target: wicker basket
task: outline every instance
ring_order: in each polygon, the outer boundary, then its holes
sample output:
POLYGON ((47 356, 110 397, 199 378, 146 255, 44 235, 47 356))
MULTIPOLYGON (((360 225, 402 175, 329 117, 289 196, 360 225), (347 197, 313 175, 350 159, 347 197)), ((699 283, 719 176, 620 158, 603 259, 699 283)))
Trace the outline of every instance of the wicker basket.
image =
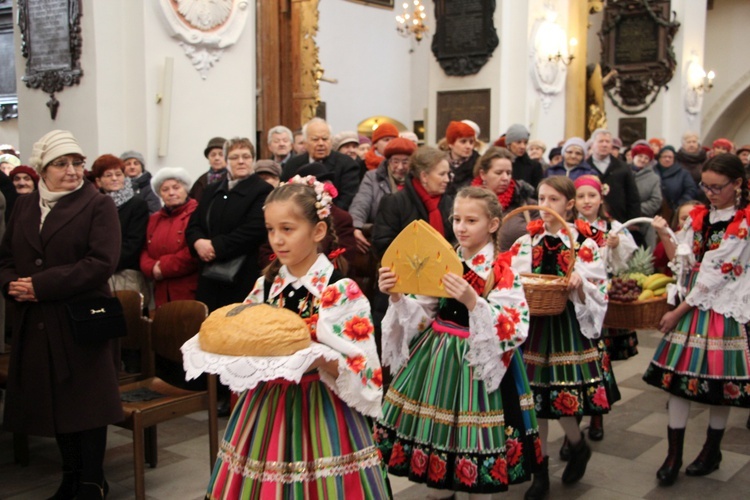
POLYGON ((633 330, 640 329, 658 329, 659 323, 664 314, 669 311, 671 307, 667 302, 666 297, 657 297, 643 301, 623 302, 610 301, 604 321, 604 326, 608 328, 633 330))
MULTIPOLYGON (((552 275, 527 273, 520 273, 521 278, 534 278, 545 282, 533 283, 522 283, 526 299, 529 306, 530 316, 548 316, 561 314, 567 305, 568 297, 568 282, 574 266, 576 256, 574 248, 569 248, 571 264, 564 277, 552 275)), ((571 242, 573 242, 573 237, 566 221, 555 212, 543 206, 530 205, 517 208, 504 216, 504 222, 523 212, 536 210, 550 213, 560 221, 571 242)))

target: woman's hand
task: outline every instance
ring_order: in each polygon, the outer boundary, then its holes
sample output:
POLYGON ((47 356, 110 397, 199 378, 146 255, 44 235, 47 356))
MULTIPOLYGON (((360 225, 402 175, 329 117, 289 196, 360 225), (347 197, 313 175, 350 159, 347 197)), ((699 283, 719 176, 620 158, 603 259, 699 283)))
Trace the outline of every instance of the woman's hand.
POLYGON ((464 278, 453 273, 446 273, 443 277, 443 284, 449 295, 466 306, 469 311, 473 310, 477 303, 478 295, 468 282, 464 278))
POLYGON ((24 277, 9 283, 8 294, 13 297, 19 302, 23 302, 27 301, 32 302, 37 302, 31 278, 29 277, 24 277))
POLYGON ((369 251, 371 244, 360 229, 354 229, 354 236, 357 244, 357 248, 360 253, 367 254, 369 251))
POLYGON ((199 256, 200 259, 205 262, 210 262, 216 258, 215 251, 210 239, 202 239, 197 240, 194 245, 194 247, 199 256))
POLYGON ((152 272, 154 279, 158 281, 163 279, 163 275, 161 270, 160 267, 160 261, 157 261, 152 270, 152 272))
POLYGON ((392 293, 390 291, 397 282, 398 279, 395 273, 391 271, 389 267, 381 267, 379 271, 378 285, 379 289, 382 293, 389 294, 392 301, 397 302, 401 299, 402 293, 392 293))
POLYGON ((620 240, 619 241, 619 236, 616 234, 612 234, 607 237, 607 242, 606 240, 607 246, 611 249, 612 249, 616 248, 619 244, 620 240))
POLYGON ((582 288, 583 284, 583 280, 580 275, 576 272, 572 272, 569 279, 568 286, 568 290, 572 290, 582 288))

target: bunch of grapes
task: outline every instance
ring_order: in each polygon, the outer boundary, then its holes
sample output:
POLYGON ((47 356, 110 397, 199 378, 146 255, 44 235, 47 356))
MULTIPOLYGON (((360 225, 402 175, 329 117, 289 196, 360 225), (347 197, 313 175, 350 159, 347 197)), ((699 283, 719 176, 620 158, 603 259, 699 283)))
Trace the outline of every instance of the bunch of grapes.
POLYGON ((638 285, 636 279, 628 279, 617 277, 611 279, 611 288, 609 294, 610 299, 619 302, 631 302, 637 300, 642 290, 638 285))

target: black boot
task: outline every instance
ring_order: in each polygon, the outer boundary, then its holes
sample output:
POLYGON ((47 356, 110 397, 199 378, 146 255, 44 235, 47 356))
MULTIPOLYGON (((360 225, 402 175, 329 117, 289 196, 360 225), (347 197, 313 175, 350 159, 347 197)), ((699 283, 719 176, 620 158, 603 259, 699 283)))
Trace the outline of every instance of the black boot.
POLYGON ((542 463, 538 467, 537 471, 534 472, 531 486, 525 493, 524 500, 541 500, 547 497, 550 488, 548 464, 549 458, 545 456, 542 463))
POLYGON ((570 444, 567 438, 568 437, 564 437, 564 440, 561 447, 559 452, 559 456, 561 460, 566 462, 569 461, 571 455, 571 451, 570 444))
POLYGON ((79 500, 98 500, 105 499, 109 491, 109 487, 106 479, 103 479, 101 483, 81 481, 78 495, 76 498, 79 500))
POLYGON ((603 415, 591 415, 590 425, 588 431, 588 437, 593 441, 602 441, 604 433, 603 428, 603 415))
POLYGON ((724 429, 717 430, 710 427, 707 430, 707 438, 699 455, 686 469, 686 474, 690 476, 704 476, 718 469, 722 458, 720 447, 721 442, 724 433, 724 429))
POLYGON ((61 455, 63 476, 62 482, 53 496, 48 500, 71 500, 75 498, 78 492, 82 469, 81 445, 80 440, 80 433, 66 433, 64 434, 56 434, 55 438, 61 455))
POLYGON ((63 478, 61 483, 54 495, 47 500, 71 500, 75 499, 79 489, 80 474, 81 474, 80 470, 74 470, 64 467, 63 468, 63 478))
POLYGON ((674 483, 678 476, 682 463, 683 445, 684 441, 685 429, 674 429, 668 427, 668 455, 664 462, 656 474, 661 486, 670 486, 674 483))
POLYGON ((562 480, 564 484, 571 484, 580 480, 585 473, 588 461, 591 458, 592 452, 585 440, 584 434, 581 432, 581 439, 578 444, 571 446, 571 456, 562 476, 562 480))

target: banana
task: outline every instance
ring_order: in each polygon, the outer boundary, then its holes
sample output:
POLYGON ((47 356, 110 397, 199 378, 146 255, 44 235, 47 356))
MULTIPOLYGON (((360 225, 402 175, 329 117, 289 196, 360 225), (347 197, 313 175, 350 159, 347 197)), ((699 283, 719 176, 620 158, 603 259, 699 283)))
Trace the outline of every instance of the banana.
POLYGON ((656 290, 667 287, 666 285, 674 282, 674 279, 667 276, 664 276, 652 281, 649 284, 644 286, 644 288, 654 291, 656 295, 656 290))
POLYGON ((655 293, 651 290, 646 289, 642 291, 637 300, 642 301, 647 300, 654 297, 655 293))
POLYGON ((643 281, 642 288, 651 288, 649 285, 653 282, 660 278, 668 277, 665 274, 661 273, 657 273, 649 276, 643 281))
POLYGON ((666 294, 666 287, 664 287, 653 291, 654 298, 655 297, 661 296, 666 294))

